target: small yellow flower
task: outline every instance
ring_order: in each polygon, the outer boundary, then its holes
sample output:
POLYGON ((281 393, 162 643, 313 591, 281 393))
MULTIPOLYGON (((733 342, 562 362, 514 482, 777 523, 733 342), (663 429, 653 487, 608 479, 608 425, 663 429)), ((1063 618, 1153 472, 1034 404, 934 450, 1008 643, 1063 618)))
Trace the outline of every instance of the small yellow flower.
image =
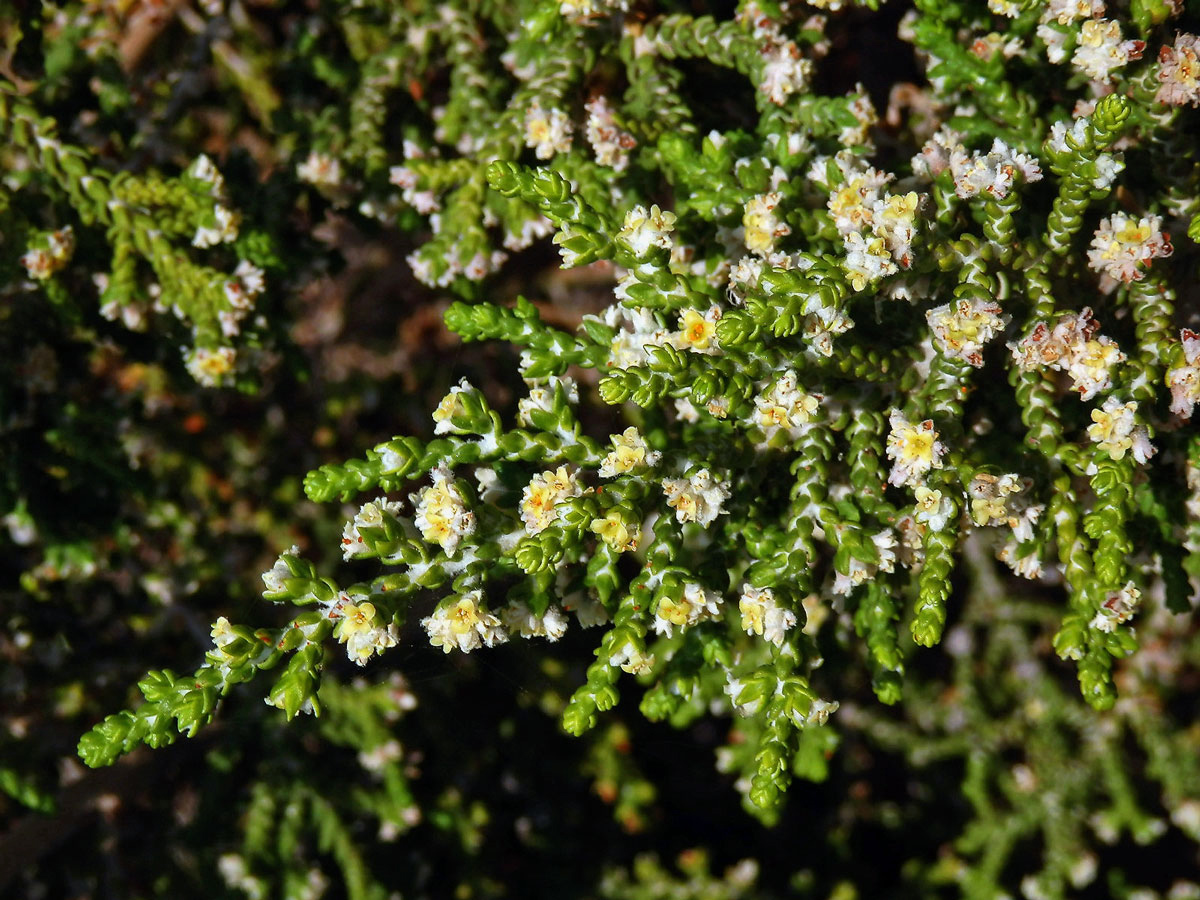
POLYGON ((618 510, 614 508, 605 517, 594 519, 590 525, 590 530, 596 534, 616 552, 632 551, 636 549, 640 535, 640 531, 636 531, 632 534, 618 510))
POLYGON ((683 342, 688 346, 697 349, 708 349, 712 338, 715 333, 715 323, 694 309, 689 309, 684 311, 680 321, 683 342))
POLYGON ((742 616, 741 623, 742 629, 748 633, 753 633, 761 636, 764 630, 766 607, 764 603, 754 598, 743 596, 739 602, 739 610, 742 616))
POLYGON ((369 601, 357 605, 348 603, 341 607, 342 620, 340 621, 338 640, 344 643, 357 634, 365 634, 373 629, 373 623, 376 612, 375 607, 369 601))
POLYGON ((690 604, 684 599, 677 601, 665 596, 660 599, 656 614, 660 618, 674 625, 682 626, 688 624, 692 609, 690 604))
POLYGON ((449 618, 451 631, 456 635, 463 635, 474 630, 481 620, 477 606, 471 598, 463 596, 450 612, 449 618))
POLYGON ((914 494, 916 499, 917 512, 934 513, 940 506, 943 496, 941 490, 930 489, 922 485, 916 487, 914 494))
POLYGON ((619 434, 611 434, 612 448, 600 463, 600 478, 613 478, 618 475, 624 475, 641 466, 654 466, 662 455, 648 448, 645 440, 635 426, 631 425, 619 434))

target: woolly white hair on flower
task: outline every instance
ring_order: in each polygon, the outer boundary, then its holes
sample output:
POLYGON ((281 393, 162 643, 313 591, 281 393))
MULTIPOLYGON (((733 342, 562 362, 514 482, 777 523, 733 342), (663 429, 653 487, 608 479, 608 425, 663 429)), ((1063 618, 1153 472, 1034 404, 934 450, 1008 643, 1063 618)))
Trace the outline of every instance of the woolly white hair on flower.
POLYGON ((889 417, 890 431, 887 441, 886 453, 894 462, 888 481, 895 486, 922 484, 925 475, 931 468, 941 468, 941 459, 946 451, 945 445, 940 442, 932 420, 927 419, 917 424, 910 423, 898 410, 892 410, 889 417))
POLYGON ((622 227, 615 239, 623 244, 637 257, 643 257, 653 246, 670 250, 672 245, 670 235, 674 229, 675 214, 669 211, 663 211, 656 205, 652 205, 649 211, 639 204, 625 214, 622 227))
POLYGON ((933 333, 935 344, 944 355, 961 359, 978 368, 983 365, 982 348, 1005 328, 1011 317, 1003 315, 1001 307, 993 301, 978 299, 968 300, 964 299, 930 309, 926 313, 926 319, 933 333))
POLYGON ((567 466, 561 466, 556 470, 548 470, 534 475, 524 490, 520 506, 521 518, 527 532, 531 535, 540 533, 557 519, 556 505, 564 499, 580 496, 583 492, 577 481, 576 475, 568 470, 567 466))
POLYGON ((768 588, 756 588, 746 583, 743 588, 739 601, 739 611, 741 615, 741 626, 747 633, 761 636, 769 642, 777 646, 782 646, 787 632, 797 624, 797 618, 794 612, 779 605, 772 590, 768 588))
POLYGON ((1137 404, 1133 400, 1123 403, 1115 397, 1109 397, 1100 409, 1093 409, 1091 415, 1093 422, 1087 429, 1088 436, 1114 460, 1121 460, 1129 451, 1138 463, 1145 464, 1157 451, 1150 442, 1147 430, 1136 423, 1137 404))
POLYGON ((525 638, 536 637, 544 637, 551 642, 556 642, 564 635, 568 627, 568 621, 562 609, 551 603, 541 615, 534 614, 528 604, 523 601, 515 601, 500 609, 500 617, 509 634, 516 633, 525 638))
POLYGON ((656 608, 653 628, 656 633, 672 636, 674 627, 689 627, 701 621, 719 617, 723 601, 721 595, 696 583, 689 582, 685 584, 679 598, 675 599, 665 595, 660 598, 656 608))
MULTIPOLYGON (((1093 238, 1088 254, 1089 266, 1114 282, 1130 283, 1144 278, 1142 268, 1153 260, 1170 256, 1174 252, 1169 236, 1161 230, 1162 218, 1156 215, 1145 216, 1136 220, 1122 213, 1115 213, 1111 217, 1103 219, 1093 238)), ((1102 283, 1102 287, 1109 291, 1115 285, 1102 283)))
POLYGON ((1171 412, 1186 419, 1191 417, 1196 403, 1200 401, 1200 334, 1186 328, 1181 331, 1180 338, 1184 360, 1182 365, 1171 368, 1166 374, 1166 383, 1171 392, 1171 412))
POLYGON ((662 484, 668 505, 676 511, 676 518, 680 523, 695 522, 705 527, 710 524, 723 512, 722 505, 730 497, 730 489, 725 483, 714 483, 710 471, 706 468, 698 471, 689 478, 663 479, 662 484))
POLYGON ((432 646, 441 647, 446 654, 457 648, 466 653, 483 646, 491 647, 508 641, 508 634, 498 618, 483 607, 483 598, 481 590, 473 590, 463 594, 452 602, 439 605, 432 615, 421 620, 420 624, 426 630, 432 646))
POLYGON ((1093 79, 1107 83, 1111 82, 1111 71, 1140 58, 1145 48, 1145 42, 1140 40, 1123 40, 1120 25, 1116 20, 1095 19, 1083 22, 1077 47, 1072 57, 1071 63, 1093 79))
POLYGON ((957 196, 966 199, 983 193, 998 199, 1003 199, 1013 187, 1016 174, 1020 174, 1026 184, 1041 180, 1042 173, 1037 160, 1030 156, 1015 151, 997 137, 990 151, 985 154, 976 153, 968 157, 964 149, 955 149, 950 156, 950 166, 954 178, 957 196))
POLYGON ((629 426, 621 434, 609 436, 613 448, 602 461, 599 471, 600 477, 611 478, 645 467, 653 467, 660 461, 661 453, 650 449, 645 440, 635 426, 629 426))
POLYGON ((385 522, 385 515, 398 515, 401 508, 400 502, 389 501, 384 497, 380 497, 375 500, 364 504, 351 521, 344 526, 342 542, 343 556, 345 560, 368 555, 371 549, 361 536, 360 528, 382 528, 385 522))
POLYGON ((567 113, 555 108, 544 111, 536 99, 526 113, 525 120, 525 143, 527 147, 533 148, 538 159, 546 160, 551 158, 557 153, 564 153, 570 150, 572 142, 572 131, 571 120, 567 113))
POLYGON ((433 484, 409 496, 416 508, 414 523, 426 541, 442 546, 449 557, 457 552, 460 541, 474 533, 476 525, 474 514, 468 510, 462 495, 455 482, 453 471, 443 464, 430 472, 433 484))

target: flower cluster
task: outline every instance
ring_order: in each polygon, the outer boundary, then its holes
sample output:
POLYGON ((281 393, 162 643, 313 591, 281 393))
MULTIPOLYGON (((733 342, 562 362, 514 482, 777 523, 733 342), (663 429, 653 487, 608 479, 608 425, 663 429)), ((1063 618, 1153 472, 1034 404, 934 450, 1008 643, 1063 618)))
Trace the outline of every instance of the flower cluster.
POLYGON ((29 277, 39 281, 43 281, 66 266, 73 254, 75 246, 75 239, 71 225, 62 229, 42 235, 20 258, 20 263, 24 266, 29 277))
POLYGON ((1039 320, 1024 338, 1008 346, 1015 362, 1023 370, 1035 370, 1043 367, 1066 372, 1071 377, 1074 387, 1085 401, 1093 398, 1098 393, 1111 389, 1113 385, 1112 375, 1114 367, 1125 361, 1126 357, 1112 339, 1097 333, 1100 327, 1089 307, 1085 307, 1079 314, 1062 314, 1052 325, 1039 320))
POLYGON ((1138 463, 1145 464, 1156 451, 1150 442, 1147 429, 1137 423, 1137 403, 1133 401, 1123 402, 1114 397, 1109 397, 1099 409, 1092 409, 1091 416, 1093 423, 1087 429, 1088 437, 1115 460, 1121 460, 1128 451, 1138 463))
POLYGON ((470 511, 462 494, 462 488, 457 485, 453 472, 447 467, 441 466, 430 472, 433 484, 410 496, 416 511, 415 524, 425 540, 443 547, 448 555, 455 555, 461 541, 473 533, 476 526, 475 514, 470 511))
MULTIPOLYGON (((393 646, 415 608, 429 642, 447 653, 564 635, 571 618, 597 631, 584 665, 546 671, 566 731, 580 735, 620 700, 624 672, 637 678, 646 717, 675 724, 739 712, 720 760, 755 813, 770 821, 793 775, 818 776, 838 737, 826 725, 840 698, 847 728, 873 721, 873 704, 855 692, 934 710, 920 726, 957 721, 973 692, 922 693, 930 666, 910 664, 943 640, 957 678, 1010 665, 973 649, 993 641, 1021 678, 1072 659, 1084 700, 1100 711, 1116 706, 1117 689, 1138 706, 1136 637, 1126 624, 1143 596, 1158 609, 1185 610, 1196 567, 1195 503, 1174 490, 1200 455, 1183 422, 1200 398, 1200 352, 1183 242, 1199 235, 1183 125, 1198 97, 1192 20, 1171 4, 1138 4, 1128 17, 1096 0, 994 1, 935 14, 923 3, 901 23, 928 77, 896 88, 878 114, 865 89, 819 97, 812 76, 846 18, 744 2, 732 19, 576 0, 546 5, 396 12, 400 41, 349 40, 370 61, 349 111, 288 146, 330 148, 297 165, 306 214, 329 203, 339 219, 398 225, 425 240, 409 258, 417 279, 459 295, 444 317, 463 341, 500 340, 516 345, 524 397, 502 378, 478 388, 463 380, 437 403, 428 440, 403 435, 309 474, 304 490, 314 502, 357 502, 340 517, 343 569, 372 573, 345 590, 290 552, 264 578, 268 599, 308 607, 283 629, 252 631, 218 619, 206 677, 223 688, 290 657, 268 701, 290 713, 319 709, 320 645, 337 641, 358 665, 393 646), (696 71, 745 81, 755 108, 694 110, 696 71), (552 234, 563 269, 533 283, 541 301, 504 295, 540 255, 506 256, 552 234), (1021 603, 1015 577, 1037 581, 1038 613, 1005 616, 1021 603), (1070 67, 1044 97, 1045 57, 1070 67), (507 46, 481 53, 481 41, 499 34, 507 46), (475 284, 503 266, 516 277, 475 284)), ((199 211, 176 229, 215 257, 256 242, 224 204, 219 176, 211 175, 199 211)), ((227 338, 237 334, 266 277, 251 259, 215 282, 224 306, 209 324, 227 338)), ((1022 687, 1022 729, 1083 721, 1022 687)), ((216 384, 247 363, 224 349, 196 349, 188 366, 216 384)), ((1028 881, 1027 896, 1064 896, 1061 852, 1044 861, 1057 882, 1028 881)), ((1012 894, 980 865, 962 889, 979 897, 1012 894)), ((1005 809, 1030 799, 1034 775, 1019 773, 1005 809)), ((150 734, 144 719, 108 728, 150 734)), ((1059 698, 1058 675, 1037 690, 1059 698)))
POLYGON ((1156 97, 1159 102, 1180 106, 1187 104, 1194 106, 1200 105, 1200 38, 1187 34, 1178 34, 1173 47, 1164 45, 1160 50, 1158 77, 1160 84, 1156 97))
POLYGON ((431 644, 447 653, 455 649, 468 653, 482 646, 492 647, 508 641, 508 634, 499 618, 487 610, 483 604, 482 591, 474 590, 440 604, 431 616, 422 619, 420 623, 428 635, 431 644))
POLYGON ((1093 238, 1088 254, 1089 266, 1102 274, 1102 289, 1109 290, 1118 282, 1126 283, 1144 278, 1144 267, 1155 259, 1171 256, 1173 249, 1169 236, 1162 230, 1162 217, 1152 215, 1134 219, 1122 213, 1116 213, 1110 217, 1103 219, 1093 238))
POLYGON ((1019 174, 1024 183, 1036 182, 1043 177, 1037 160, 1028 155, 1015 151, 997 137, 989 152, 968 154, 960 144, 951 150, 949 162, 957 195, 963 199, 985 194, 998 200, 1005 198, 1014 186, 1015 177, 1019 174))
POLYGON ((998 335, 1009 323, 1010 317, 1003 314, 1002 308, 996 302, 979 299, 963 299, 950 304, 944 304, 926 311, 926 319, 933 333, 935 344, 942 353, 962 359, 977 369, 983 365, 982 351, 984 346, 998 335))
POLYGON ((731 491, 727 484, 715 481, 707 468, 703 468, 687 477, 662 479, 662 488, 668 506, 674 509, 677 520, 682 523, 691 522, 707 527, 723 512, 723 503, 730 498, 731 491))
POLYGON ((1200 401, 1200 334, 1186 328, 1181 330, 1180 341, 1183 359, 1182 364, 1170 369, 1166 374, 1166 383, 1171 392, 1171 412, 1185 419, 1192 415, 1196 403, 1200 401))
POLYGON ((892 409, 889 416, 890 431, 887 437, 886 451, 893 464, 888 480, 892 485, 920 485, 930 470, 941 467, 946 447, 940 440, 932 419, 927 419, 915 424, 904 417, 900 411, 892 409))

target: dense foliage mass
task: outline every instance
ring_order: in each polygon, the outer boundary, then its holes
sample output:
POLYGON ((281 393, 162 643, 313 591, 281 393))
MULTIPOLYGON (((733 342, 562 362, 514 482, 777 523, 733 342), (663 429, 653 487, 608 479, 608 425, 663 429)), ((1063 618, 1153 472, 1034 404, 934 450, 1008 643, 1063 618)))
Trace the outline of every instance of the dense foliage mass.
POLYGON ((1200 164, 1194 145, 1200 89, 1200 14, 1177 1, 1030 0, 688 4, 609 0, 308 3, 36 3, 0 24, 0 396, 6 464, 0 499, 9 546, 0 649, 1 886, 20 896, 198 896, 383 898, 390 896, 1160 898, 1200 898, 1200 737, 1196 722, 1200 572, 1200 310, 1200 164))

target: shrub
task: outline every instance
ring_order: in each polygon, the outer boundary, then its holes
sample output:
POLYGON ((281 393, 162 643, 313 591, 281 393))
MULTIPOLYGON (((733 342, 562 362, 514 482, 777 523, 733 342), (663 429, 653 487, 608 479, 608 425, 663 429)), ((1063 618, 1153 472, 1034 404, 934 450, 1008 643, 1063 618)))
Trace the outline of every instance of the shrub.
MULTIPOLYGON (((678 851, 668 795, 679 775, 633 750, 669 726, 714 755, 750 814, 804 849, 714 876, 702 851, 681 857, 682 881, 650 857, 587 861, 579 896, 733 896, 788 889, 810 896, 1064 897, 1095 882, 1115 897, 1200 896, 1179 860, 1200 840, 1200 787, 1193 685, 1199 645, 1191 615, 1200 574, 1200 440, 1190 420, 1200 393, 1200 307, 1194 287, 1200 172, 1190 140, 1200 93, 1195 14, 1171 3, 915 3, 911 9, 751 3, 720 11, 590 2, 334 6, 304 13, 216 2, 155 22, 79 4, 7 25, 10 78, 0 93, 7 170, 1 215, 10 321, 8 530, 26 554, 6 647, 21 704, 49 696, 29 675, 52 670, 60 719, 92 714, 139 663, 141 702, 92 726, 77 749, 89 767, 232 723, 202 751, 216 793, 184 817, 206 843, 144 890, 175 895, 216 866, 230 890, 253 896, 384 895, 393 888, 439 895, 449 870, 463 895, 558 889, 596 838, 585 827, 550 851, 551 822, 576 821, 543 793, 584 773, 627 831, 652 830, 658 853, 678 851), (379 331, 443 296, 445 325, 465 343, 492 341, 452 373, 411 340, 387 361, 349 352, 362 376, 344 379, 320 356, 322 321, 368 303, 362 331, 379 331), (520 798, 516 833, 546 869, 513 872, 486 838, 507 793, 520 798), (478 673, 499 664, 584 746, 551 753, 549 726, 478 673), (386 298, 370 291, 368 246, 404 247, 413 280, 386 298), (811 781, 831 834, 784 813, 794 778, 811 781), (198 627, 208 649, 194 673, 187 654, 157 638, 198 627), (308 722, 241 705, 246 682, 273 668, 265 704, 308 722), (412 872, 390 873, 366 826, 410 856, 412 872), (460 673, 426 692, 402 675, 416 668, 460 673), (542 275, 548 242, 580 280, 542 275), (253 568, 278 609, 244 601, 253 568), (858 870, 886 839, 900 847, 878 871, 858 870), (162 48, 185 38, 193 51, 183 66, 162 48)), ((0 781, 19 803, 48 811, 47 778, 14 763, 0 781)))

